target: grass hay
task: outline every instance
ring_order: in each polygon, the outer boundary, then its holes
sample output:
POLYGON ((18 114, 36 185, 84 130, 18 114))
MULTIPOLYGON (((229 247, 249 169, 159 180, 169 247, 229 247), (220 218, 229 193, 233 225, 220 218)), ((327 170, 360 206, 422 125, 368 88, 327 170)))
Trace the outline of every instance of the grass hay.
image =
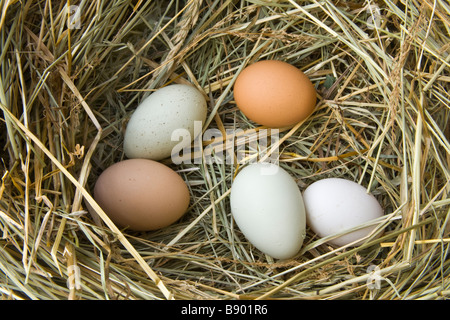
MULTIPOLYGON (((450 238, 450 123, 450 5, 444 0, 327 1, 262 0, 48 1, 6 1, 1 1, 0 38, 0 159, 0 295, 2 299, 97 299, 355 299, 444 299, 450 296, 449 242, 450 238), (319 99, 315 113, 303 123, 282 130, 275 147, 279 152, 279 164, 291 173, 301 189, 322 177, 343 177, 360 183, 376 196, 386 212, 378 224, 382 237, 370 237, 359 247, 332 248, 309 230, 300 254, 289 261, 274 261, 251 246, 233 223, 229 209, 230 184, 239 166, 220 162, 174 165, 167 161, 187 182, 193 199, 189 211, 178 223, 159 231, 139 233, 118 229, 103 216, 95 220, 85 209, 89 203, 98 210, 90 194, 97 176, 108 166, 123 159, 122 140, 127 121, 139 101, 154 90, 170 83, 192 83, 208 98, 208 118, 203 128, 258 130, 258 125, 245 118, 234 105, 232 85, 239 71, 253 61, 270 58, 284 60, 304 70, 316 87, 319 99)), ((247 155, 255 155, 255 150, 244 149, 247 155)))

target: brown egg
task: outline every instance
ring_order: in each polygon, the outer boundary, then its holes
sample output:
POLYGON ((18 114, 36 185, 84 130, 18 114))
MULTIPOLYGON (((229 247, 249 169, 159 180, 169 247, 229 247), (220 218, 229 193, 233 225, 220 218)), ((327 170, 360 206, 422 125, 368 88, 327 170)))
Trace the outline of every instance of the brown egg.
POLYGON ((118 227, 125 227, 137 231, 146 231, 159 229, 171 225, 183 216, 186 211, 190 201, 189 191, 183 179, 172 169, 156 161, 145 159, 129 159, 114 164, 108 168, 99 176, 94 188, 94 199, 110 218, 118 227))
POLYGON ((234 96, 237 106, 243 113, 247 117, 257 123, 269 127, 279 127, 292 126, 305 119, 313 112, 316 104, 316 91, 311 81, 301 70, 290 64, 282 61, 272 60, 263 60, 250 65, 243 70, 238 76, 234 85, 234 96))

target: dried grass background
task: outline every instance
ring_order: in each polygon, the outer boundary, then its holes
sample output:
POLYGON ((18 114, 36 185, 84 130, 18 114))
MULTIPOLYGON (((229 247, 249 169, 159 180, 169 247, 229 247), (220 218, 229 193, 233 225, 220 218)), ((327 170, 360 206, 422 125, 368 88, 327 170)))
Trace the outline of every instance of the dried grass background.
POLYGON ((444 0, 327 1, 257 0, 51 1, 2 1, 0 31, 0 159, 0 294, 3 299, 293 299, 439 299, 450 297, 449 240, 450 235, 449 158, 450 5, 444 0), (250 63, 263 59, 285 60, 306 72, 316 87, 319 97, 316 112, 302 124, 283 129, 277 147, 280 152, 280 165, 291 173, 302 190, 318 179, 340 176, 360 183, 376 196, 385 210, 385 216, 377 222, 382 237, 371 237, 360 247, 332 248, 309 230, 300 254, 289 261, 273 261, 247 242, 231 218, 228 198, 232 180, 239 167, 228 164, 185 164, 177 166, 165 161, 187 181, 193 199, 188 213, 175 225, 155 232, 137 233, 115 228, 89 194, 98 175, 110 165, 123 159, 122 140, 127 121, 139 102, 153 90, 173 82, 194 84, 208 98, 207 128, 252 130, 260 128, 240 114, 234 103, 232 85, 239 72, 250 63), (70 5, 77 5, 81 14, 77 28, 68 28, 70 5), (94 219, 86 210, 89 202, 101 219, 94 219))

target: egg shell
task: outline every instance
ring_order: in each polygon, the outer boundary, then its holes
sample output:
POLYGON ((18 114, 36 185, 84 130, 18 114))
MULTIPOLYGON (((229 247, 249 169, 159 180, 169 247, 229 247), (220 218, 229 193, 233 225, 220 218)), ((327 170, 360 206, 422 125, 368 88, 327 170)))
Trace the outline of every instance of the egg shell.
POLYGON ((94 189, 94 198, 99 205, 118 227, 125 227, 137 231, 146 231, 159 229, 171 225, 183 216, 187 209, 190 201, 190 194, 185 182, 175 171, 161 163, 147 159, 128 159, 114 164, 101 173, 96 182, 94 189))
POLYGON ((129 158, 143 158, 155 160, 161 160, 171 156, 172 150, 175 146, 182 148, 188 146, 195 138, 194 125, 196 120, 205 123, 207 112, 206 100, 203 95, 193 86, 184 84, 174 84, 158 89, 141 102, 131 116, 126 129, 124 139, 124 149, 125 155, 129 158), (188 136, 180 141, 172 141, 172 135, 177 129, 182 129, 188 136))
MULTIPOLYGON (((375 197, 367 192, 366 188, 350 180, 338 178, 327 178, 315 182, 308 186, 303 193, 304 205, 305 203, 307 225, 320 237, 331 236, 359 226, 379 217, 383 216, 383 209, 375 197)), ((346 245, 363 238, 369 235, 376 227, 375 225, 359 229, 330 240, 328 243, 338 247, 346 245)), ((359 245, 364 241, 360 240, 352 245, 359 245)))
POLYGON ((231 212, 237 225, 247 240, 262 252, 276 259, 288 259, 297 254, 303 243, 306 228, 305 217, 305 211, 301 193, 294 179, 282 168, 272 163, 254 163, 243 168, 237 175, 233 182, 230 197, 231 212))
POLYGON ((247 117, 257 123, 269 127, 285 127, 294 125, 310 116, 314 110, 316 103, 316 91, 311 81, 301 70, 286 62, 275 60, 262 60, 248 66, 237 76, 234 86, 234 96, 237 106, 243 113, 247 117))

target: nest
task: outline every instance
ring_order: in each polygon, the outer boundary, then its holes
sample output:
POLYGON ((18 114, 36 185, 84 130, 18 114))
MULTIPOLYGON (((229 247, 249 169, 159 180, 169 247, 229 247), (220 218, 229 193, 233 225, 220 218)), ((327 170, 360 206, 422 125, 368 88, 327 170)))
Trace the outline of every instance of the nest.
POLYGON ((3 299, 130 299, 230 299, 441 299, 450 297, 449 239, 450 235, 449 107, 450 59, 450 6, 445 0, 332 1, 256 0, 122 1, 2 1, 0 28, 1 53, 0 96, 1 185, 0 190, 0 294, 3 299), (219 162, 172 165, 169 160, 163 162, 178 172, 188 184, 192 199, 189 210, 178 223, 157 231, 139 233, 115 228, 101 213, 97 220, 86 210, 96 178, 108 166, 124 159, 122 144, 126 123, 138 103, 149 93, 169 83, 192 83, 208 100, 208 118, 204 128, 255 130, 261 128, 238 111, 233 99, 233 83, 240 70, 252 62, 266 58, 287 61, 304 71, 315 85, 319 97, 316 111, 301 124, 281 130, 277 146, 280 165, 294 177, 301 190, 316 180, 337 176, 360 183, 376 196, 386 213, 377 223, 382 236, 374 234, 358 247, 332 247, 308 229, 301 253, 287 261, 275 261, 251 246, 233 222, 229 205, 231 182, 240 166, 219 162))

